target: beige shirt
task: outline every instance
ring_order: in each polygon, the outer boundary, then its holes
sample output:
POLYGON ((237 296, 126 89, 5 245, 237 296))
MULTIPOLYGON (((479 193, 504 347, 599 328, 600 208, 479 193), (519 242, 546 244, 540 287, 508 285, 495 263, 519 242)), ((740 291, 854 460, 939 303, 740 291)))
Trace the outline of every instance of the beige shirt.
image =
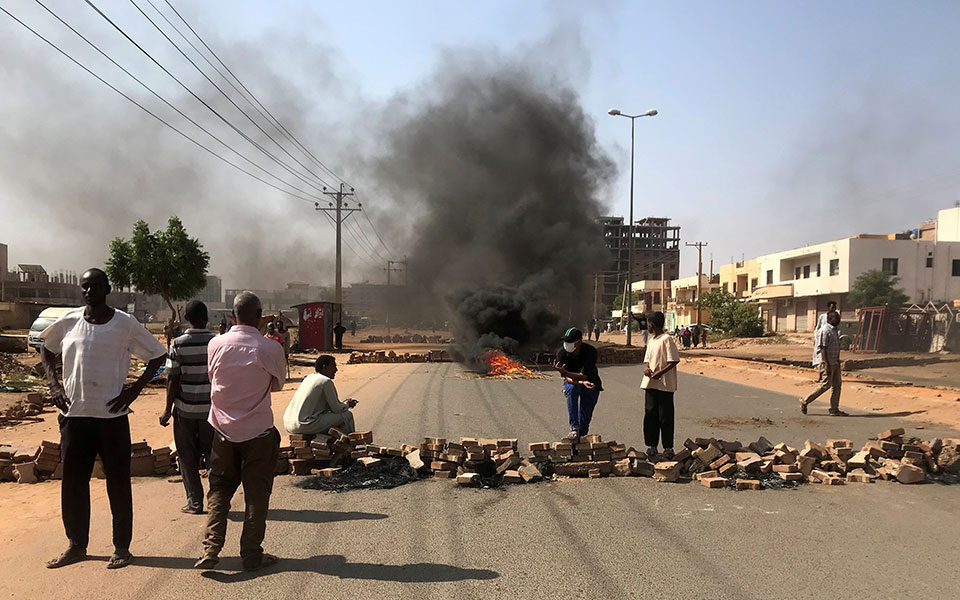
MULTIPOLYGON (((662 369, 672 362, 679 362, 679 353, 673 337, 665 332, 648 340, 646 351, 645 360, 652 371, 656 372, 662 369)), ((677 369, 673 368, 658 379, 652 379, 644 375, 641 384, 641 388, 675 392, 677 388, 677 369)))
POLYGON ((285 429, 290 433, 298 433, 311 430, 313 424, 325 413, 339 413, 350 409, 347 404, 339 401, 337 391, 332 379, 318 373, 313 373, 306 376, 295 393, 285 412, 283 420, 285 429))

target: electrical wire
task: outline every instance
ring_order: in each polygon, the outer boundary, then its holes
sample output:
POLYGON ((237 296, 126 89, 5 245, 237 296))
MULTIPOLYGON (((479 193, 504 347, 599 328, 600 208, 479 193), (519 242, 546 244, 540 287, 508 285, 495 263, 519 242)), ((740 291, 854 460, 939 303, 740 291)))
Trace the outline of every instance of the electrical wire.
MULTIPOLYGON (((260 114, 269 116, 268 121, 289 140, 295 144, 298 148, 316 164, 323 169, 339 182, 347 182, 328 167, 303 145, 298 138, 291 133, 263 104, 257 97, 237 76, 224 62, 219 56, 182 15, 169 0, 165 0, 166 4, 193 35, 247 94, 259 108, 260 114)), ((152 0, 146 0, 186 41, 187 39, 173 23, 162 14, 152 0)), ((188 42, 209 65, 214 66, 193 44, 188 42)), ((214 67, 217 71, 235 90, 239 91, 220 70, 214 67)), ((246 97, 241 92, 241 96, 246 97)))
POLYGON ((128 0, 150 23, 208 82, 264 135, 268 137, 275 145, 302 168, 325 186, 331 185, 304 164, 292 154, 269 133, 265 130, 218 85, 200 68, 194 60, 190 58, 176 42, 168 36, 166 32, 137 4, 136 0, 128 0))
POLYGON ((212 150, 179 129, 119 89, 76 59, 40 33, 11 13, 1 5, 0 10, 16 22, 32 33, 62 55, 118 94, 142 110, 146 113, 184 138, 213 156, 255 179, 285 194, 313 204, 315 201, 283 189, 265 180, 212 150))
POLYGON ((266 149, 227 119, 172 73, 102 11, 90 0, 84 0, 87 4, 142 53, 182 87, 188 93, 209 110, 229 127, 287 171, 308 185, 314 188, 321 193, 323 189, 299 173, 266 149))
POLYGON ((36 3, 101 55, 143 87, 147 91, 178 113, 188 121, 218 142, 226 149, 232 152, 245 161, 279 182, 295 190, 318 200, 323 199, 308 191, 290 184, 247 157, 232 147, 202 125, 197 122, 151 88, 134 74, 120 64, 89 39, 47 6, 40 0, 35 0, 36 3))

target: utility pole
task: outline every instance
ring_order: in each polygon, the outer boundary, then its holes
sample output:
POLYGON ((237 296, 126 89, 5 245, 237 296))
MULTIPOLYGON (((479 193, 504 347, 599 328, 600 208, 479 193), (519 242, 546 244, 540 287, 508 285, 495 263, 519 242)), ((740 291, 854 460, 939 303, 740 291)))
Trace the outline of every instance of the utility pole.
POLYGON ((595 322, 597 320, 598 304, 598 287, 599 273, 595 273, 594 280, 594 287, 593 310, 593 318, 595 322))
POLYGON ((405 270, 406 264, 406 260, 401 261, 389 260, 387 262, 387 266, 385 270, 387 274, 387 285, 391 285, 391 272, 404 272, 404 284, 406 281, 406 275, 405 270), (403 265, 403 268, 392 267, 394 265, 403 265))
POLYGON ((349 207, 343 199, 354 195, 354 189, 350 188, 350 192, 344 192, 344 184, 341 183, 338 191, 327 191, 327 187, 323 187, 323 194, 333 198, 335 202, 328 202, 328 207, 320 207, 319 203, 315 203, 315 209, 323 212, 334 221, 336 229, 336 255, 335 278, 335 299, 340 313, 338 320, 342 318, 342 224, 352 213, 361 211, 361 206, 354 208, 349 207))
POLYGON ((665 264, 661 262, 661 312, 666 313, 667 303, 666 293, 665 272, 665 264))
POLYGON ((697 285, 697 321, 698 331, 701 327, 701 311, 702 285, 702 248, 709 244, 706 242, 695 242, 693 243, 686 243, 685 246, 696 247, 698 251, 698 267, 697 274, 698 278, 697 285))

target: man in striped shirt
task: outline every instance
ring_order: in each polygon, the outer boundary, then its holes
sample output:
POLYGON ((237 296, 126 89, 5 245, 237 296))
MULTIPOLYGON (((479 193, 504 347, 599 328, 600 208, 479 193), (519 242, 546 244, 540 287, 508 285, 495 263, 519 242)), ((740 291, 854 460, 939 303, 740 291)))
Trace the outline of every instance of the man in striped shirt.
POLYGON ((214 431, 208 420, 210 408, 210 382, 208 377, 207 346, 214 335, 207 327, 208 313, 205 303, 193 300, 186 305, 185 316, 192 326, 183 334, 172 341, 166 364, 167 380, 166 408, 160 419, 160 424, 166 427, 172 415, 174 422, 174 436, 181 476, 187 496, 187 503, 180 511, 190 514, 203 514, 203 488, 199 471, 202 458, 205 465, 209 464, 214 431))

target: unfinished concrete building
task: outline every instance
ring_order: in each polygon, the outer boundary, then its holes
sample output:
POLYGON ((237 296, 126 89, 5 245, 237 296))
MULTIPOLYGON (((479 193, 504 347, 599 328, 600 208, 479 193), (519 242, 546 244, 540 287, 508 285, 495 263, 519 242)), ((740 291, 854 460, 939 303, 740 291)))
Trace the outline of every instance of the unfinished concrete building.
MULTIPOLYGON (((648 217, 635 221, 633 229, 633 258, 632 281, 661 280, 661 265, 665 280, 672 280, 678 278, 680 263, 680 226, 670 224, 670 218, 660 217, 648 217)), ((623 217, 605 216, 597 220, 601 226, 605 246, 610 253, 610 260, 606 270, 596 275, 596 285, 598 292, 598 302, 610 309, 621 308, 612 305, 614 298, 623 292, 627 276, 629 249, 629 225, 623 217)))

